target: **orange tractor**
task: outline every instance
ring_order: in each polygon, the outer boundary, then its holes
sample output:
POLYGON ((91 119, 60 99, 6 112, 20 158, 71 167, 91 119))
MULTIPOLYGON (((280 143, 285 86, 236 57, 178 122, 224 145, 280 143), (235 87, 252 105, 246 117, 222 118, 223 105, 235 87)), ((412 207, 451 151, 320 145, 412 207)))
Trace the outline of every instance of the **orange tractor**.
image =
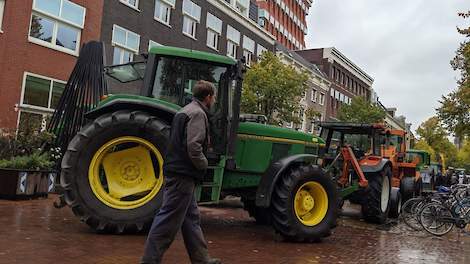
POLYGON ((420 175, 416 171, 416 163, 405 161, 406 147, 405 141, 406 131, 390 129, 382 124, 364 124, 337 122, 323 122, 319 125, 322 127, 321 136, 325 141, 325 146, 319 154, 323 158, 322 165, 331 175, 336 182, 340 191, 342 199, 362 205, 362 212, 366 221, 378 223, 384 223, 388 216, 398 217, 402 201, 415 195, 420 189, 420 175))

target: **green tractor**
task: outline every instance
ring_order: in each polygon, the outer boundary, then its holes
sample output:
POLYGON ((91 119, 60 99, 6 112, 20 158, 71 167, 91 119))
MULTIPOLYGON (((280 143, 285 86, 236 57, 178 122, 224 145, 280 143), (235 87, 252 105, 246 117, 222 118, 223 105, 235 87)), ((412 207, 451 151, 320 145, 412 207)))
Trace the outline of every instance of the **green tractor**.
POLYGON ((433 191, 433 184, 431 162, 431 156, 427 151, 415 149, 409 149, 406 153, 406 160, 411 163, 416 163, 416 173, 420 175, 421 180, 416 184, 421 185, 416 188, 419 192, 415 194, 420 196, 420 192, 425 191, 433 191))
POLYGON ((155 214, 162 202, 162 192, 165 180, 162 169, 173 116, 182 107, 191 101, 191 90, 196 81, 201 79, 212 82, 217 88, 217 102, 211 110, 211 146, 208 153, 209 169, 196 193, 197 200, 201 203, 216 203, 226 195, 240 196, 246 209, 258 222, 271 224, 283 237, 297 241, 312 241, 328 236, 336 225, 338 198, 337 186, 332 180, 317 164, 317 155, 324 142, 321 138, 309 134, 264 124, 264 116, 240 115, 240 103, 244 66, 242 62, 220 55, 172 47, 154 47, 150 51, 145 62, 135 62, 105 68, 107 75, 131 87, 139 80, 142 84, 138 95, 124 94, 110 94, 94 109, 85 115, 89 121, 70 142, 62 161, 61 185, 64 189, 65 201, 77 217, 98 232, 138 232, 149 227, 155 214))

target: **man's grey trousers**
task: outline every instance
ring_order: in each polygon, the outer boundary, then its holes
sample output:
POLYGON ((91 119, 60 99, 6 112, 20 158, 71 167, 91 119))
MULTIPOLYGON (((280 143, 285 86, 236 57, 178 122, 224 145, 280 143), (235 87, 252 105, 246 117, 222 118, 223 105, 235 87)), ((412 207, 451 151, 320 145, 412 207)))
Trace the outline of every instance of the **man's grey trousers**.
POLYGON ((166 181, 164 189, 164 194, 162 206, 156 215, 153 222, 146 241, 144 254, 141 261, 142 264, 160 264, 164 253, 169 248, 180 228, 183 237, 187 252, 193 264, 205 263, 209 260, 207 246, 200 224, 200 216, 196 201, 194 194, 195 186, 195 180, 186 176, 176 176, 172 175, 166 177, 166 181))

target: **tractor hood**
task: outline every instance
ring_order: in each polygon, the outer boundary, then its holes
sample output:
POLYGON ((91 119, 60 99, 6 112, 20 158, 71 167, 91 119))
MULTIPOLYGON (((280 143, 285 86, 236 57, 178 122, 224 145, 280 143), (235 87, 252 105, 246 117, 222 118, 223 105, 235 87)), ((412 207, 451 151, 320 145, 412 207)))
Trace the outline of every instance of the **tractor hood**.
POLYGON ((323 144, 325 143, 322 138, 315 136, 311 134, 301 132, 290 129, 274 126, 262 124, 251 122, 240 122, 238 130, 238 134, 242 134, 258 136, 278 138, 301 141, 310 143, 314 143, 323 144))

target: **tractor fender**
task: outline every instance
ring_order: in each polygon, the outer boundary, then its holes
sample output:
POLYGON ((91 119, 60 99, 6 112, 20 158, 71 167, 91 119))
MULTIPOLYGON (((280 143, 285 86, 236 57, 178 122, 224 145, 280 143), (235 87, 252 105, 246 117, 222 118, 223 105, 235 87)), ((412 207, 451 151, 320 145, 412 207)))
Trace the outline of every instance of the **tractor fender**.
POLYGON ((374 173, 382 171, 382 170, 386 165, 390 165, 388 166, 392 167, 391 161, 387 159, 383 159, 374 165, 361 165, 361 168, 364 173, 374 173))
POLYGON ((272 192, 276 183, 282 174, 289 168, 297 164, 313 163, 317 157, 316 155, 306 154, 298 154, 283 158, 272 163, 266 171, 261 179, 257 189, 256 196, 256 206, 266 208, 270 206, 272 192))
POLYGON ((128 98, 119 98, 111 101, 90 111, 85 114, 85 118, 93 120, 102 115, 107 113, 114 112, 120 110, 138 110, 149 113, 170 124, 174 116, 178 110, 169 107, 155 102, 145 101, 136 99, 128 98))

